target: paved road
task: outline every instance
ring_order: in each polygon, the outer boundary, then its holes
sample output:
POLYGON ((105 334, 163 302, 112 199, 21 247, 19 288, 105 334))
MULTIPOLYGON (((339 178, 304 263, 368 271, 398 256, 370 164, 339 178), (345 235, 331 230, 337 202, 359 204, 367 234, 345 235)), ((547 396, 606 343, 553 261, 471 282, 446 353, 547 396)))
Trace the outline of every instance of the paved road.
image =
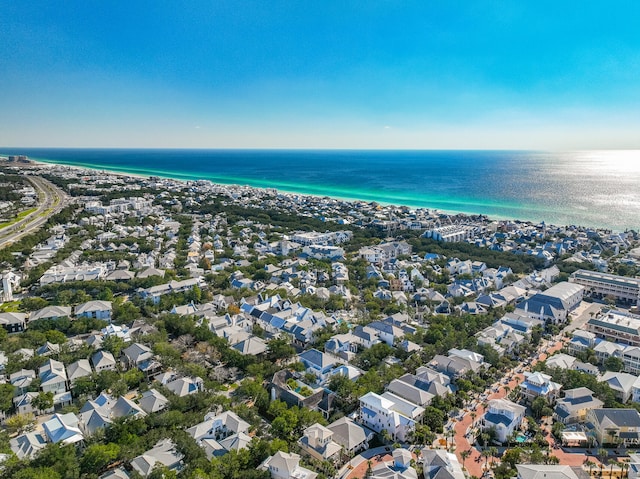
POLYGON ((605 305, 598 303, 590 303, 583 301, 577 309, 570 313, 572 320, 562 331, 562 333, 570 334, 572 332, 577 329, 584 329, 584 326, 589 319, 597 314, 605 305))
POLYGON ((0 230, 0 248, 8 245, 16 241, 22 237, 36 230, 46 222, 48 218, 59 211, 67 205, 69 200, 66 194, 60 189, 48 181, 40 177, 32 176, 26 176, 27 179, 38 193, 39 199, 39 204, 36 210, 21 220, 0 230))
MULTIPOLYGON (((480 477, 484 471, 486 460, 481 457, 481 452, 469 441, 474 439, 471 435, 467 437, 468 432, 473 429, 471 412, 473 411, 476 423, 480 420, 485 411, 481 401, 476 400, 472 405, 472 410, 466 409, 462 419, 453 424, 455 435, 455 452, 461 464, 463 463, 461 453, 466 450, 470 452, 470 456, 463 462, 469 474, 480 477)), ((548 342, 544 339, 530 365, 522 367, 522 372, 530 370, 539 361, 543 361, 550 355, 560 350, 564 345, 564 341, 559 338, 563 337, 560 335, 548 342)), ((551 453, 558 457, 561 465, 581 466, 587 457, 585 454, 575 453, 567 453, 561 449, 555 450, 551 453)), ((486 401, 504 397, 508 394, 501 382, 492 385, 486 391, 487 396, 486 401), (494 387, 498 387, 498 392, 493 392, 494 387)), ((507 386, 510 391, 523 381, 524 375, 511 370, 506 376, 511 378, 507 386)), ((495 459, 489 458, 489 464, 495 459)), ((550 441, 550 435, 546 439, 550 441)))

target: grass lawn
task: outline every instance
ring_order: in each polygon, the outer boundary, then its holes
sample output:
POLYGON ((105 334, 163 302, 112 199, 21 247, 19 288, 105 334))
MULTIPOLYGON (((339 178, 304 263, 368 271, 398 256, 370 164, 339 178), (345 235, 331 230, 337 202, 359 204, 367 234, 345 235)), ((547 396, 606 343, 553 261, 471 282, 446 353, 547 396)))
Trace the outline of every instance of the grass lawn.
POLYGON ((15 218, 10 221, 4 223, 0 223, 0 229, 10 226, 20 221, 30 214, 36 211, 38 207, 34 207, 27 210, 23 211, 16 216, 15 218))

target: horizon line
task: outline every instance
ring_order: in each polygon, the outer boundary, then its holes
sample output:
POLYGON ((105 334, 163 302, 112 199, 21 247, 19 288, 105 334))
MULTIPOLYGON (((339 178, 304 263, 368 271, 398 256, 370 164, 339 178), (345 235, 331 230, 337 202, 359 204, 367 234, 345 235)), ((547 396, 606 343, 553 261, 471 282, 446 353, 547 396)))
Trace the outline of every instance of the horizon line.
POLYGON ((134 147, 114 146, 0 146, 0 149, 46 149, 53 150, 57 149, 78 150, 177 150, 220 151, 332 151, 336 152, 343 151, 367 151, 376 152, 380 151, 413 152, 434 152, 457 151, 514 152, 571 152, 600 151, 604 152, 609 151, 640 151, 640 148, 600 148, 566 149, 522 148, 361 148, 357 147, 349 148, 324 148, 306 147, 302 148, 298 147, 289 148, 285 147, 258 147, 254 148, 248 147, 152 147, 138 146, 134 147))

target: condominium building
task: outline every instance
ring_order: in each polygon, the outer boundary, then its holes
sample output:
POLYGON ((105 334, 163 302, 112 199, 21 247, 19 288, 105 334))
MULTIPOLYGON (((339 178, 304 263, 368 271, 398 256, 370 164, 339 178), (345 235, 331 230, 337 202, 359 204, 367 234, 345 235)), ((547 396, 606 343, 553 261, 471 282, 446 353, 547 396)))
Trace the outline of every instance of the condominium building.
POLYGON ((616 300, 636 304, 638 304, 640 297, 640 279, 621 276, 606 273, 584 270, 577 270, 570 276, 569 281, 581 285, 585 287, 585 293, 594 296, 601 298, 608 296, 613 296, 616 300))
POLYGON ((640 346, 640 316, 616 311, 610 311, 606 313, 590 319, 586 324, 586 329, 594 334, 599 338, 618 343, 634 346, 640 346))

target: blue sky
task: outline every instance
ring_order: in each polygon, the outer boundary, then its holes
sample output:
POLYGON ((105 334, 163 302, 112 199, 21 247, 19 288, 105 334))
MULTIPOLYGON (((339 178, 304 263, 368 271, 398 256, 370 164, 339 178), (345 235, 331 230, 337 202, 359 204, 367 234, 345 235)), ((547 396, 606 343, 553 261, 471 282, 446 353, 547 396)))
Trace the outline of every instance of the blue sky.
POLYGON ((539 149, 640 148, 640 28, 640 2, 634 1, 390 1, 169 1, 0 1, 0 79, 0 146, 279 148, 490 148, 539 149))

